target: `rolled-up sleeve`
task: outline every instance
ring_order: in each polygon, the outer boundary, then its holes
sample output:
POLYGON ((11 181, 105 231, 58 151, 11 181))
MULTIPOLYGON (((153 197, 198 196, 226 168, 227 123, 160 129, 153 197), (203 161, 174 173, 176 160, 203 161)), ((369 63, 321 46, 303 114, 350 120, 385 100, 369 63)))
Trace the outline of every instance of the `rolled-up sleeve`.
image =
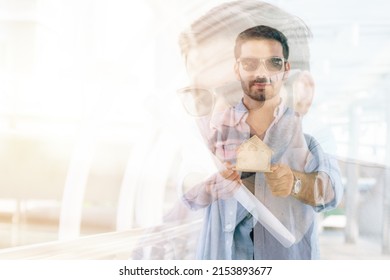
POLYGON ((305 173, 318 172, 317 180, 321 180, 322 189, 321 193, 325 196, 324 203, 317 204, 314 208, 316 212, 328 211, 333 209, 337 207, 341 200, 343 195, 344 189, 342 182, 341 175, 337 159, 333 156, 324 152, 319 144, 312 136, 305 134, 305 139, 311 154, 310 160, 306 164, 305 169, 305 173), (331 194, 333 198, 328 201, 326 198, 326 194, 331 194))

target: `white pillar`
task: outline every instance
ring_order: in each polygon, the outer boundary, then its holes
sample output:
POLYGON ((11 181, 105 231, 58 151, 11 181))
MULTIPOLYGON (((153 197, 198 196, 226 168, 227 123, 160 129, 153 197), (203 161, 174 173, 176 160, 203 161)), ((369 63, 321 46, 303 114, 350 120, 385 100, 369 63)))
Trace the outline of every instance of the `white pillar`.
MULTIPOLYGON (((383 206, 382 241, 382 253, 386 254, 390 254, 390 110, 387 110, 386 117, 387 118, 386 123, 387 127, 386 140, 386 154, 385 175, 383 193, 383 202, 384 202, 383 206)), ((388 100, 387 105, 390 101, 390 96, 387 97, 388 100)))
POLYGON ((358 201, 359 197, 358 182, 359 172, 356 157, 358 153, 359 145, 359 107, 356 106, 356 104, 351 104, 349 118, 349 159, 347 163, 346 175, 347 175, 346 193, 345 197, 346 203, 346 220, 345 237, 347 243, 355 243, 357 239, 359 234, 358 225, 358 201))

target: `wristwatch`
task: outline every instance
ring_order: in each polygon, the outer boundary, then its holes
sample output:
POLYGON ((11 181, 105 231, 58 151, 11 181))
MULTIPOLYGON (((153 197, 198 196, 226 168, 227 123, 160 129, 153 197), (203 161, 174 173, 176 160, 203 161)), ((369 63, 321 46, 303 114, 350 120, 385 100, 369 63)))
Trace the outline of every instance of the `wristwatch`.
POLYGON ((294 175, 294 179, 292 191, 291 193, 293 196, 297 196, 301 190, 302 186, 302 183, 300 179, 295 176, 295 173, 294 175))

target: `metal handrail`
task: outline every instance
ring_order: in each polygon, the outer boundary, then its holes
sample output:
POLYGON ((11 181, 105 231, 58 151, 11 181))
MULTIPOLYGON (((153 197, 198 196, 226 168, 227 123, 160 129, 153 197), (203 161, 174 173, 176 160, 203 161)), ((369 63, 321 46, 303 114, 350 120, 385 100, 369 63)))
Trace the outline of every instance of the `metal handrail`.
POLYGON ((160 248, 167 247, 167 243, 177 247, 185 247, 181 252, 177 251, 173 252, 175 248, 165 248, 167 256, 159 257, 164 259, 167 258, 181 259, 192 258, 190 254, 195 253, 195 249, 192 251, 194 244, 188 241, 194 240, 186 237, 192 234, 197 234, 201 224, 201 220, 194 221, 186 221, 183 223, 171 223, 149 228, 133 229, 116 232, 106 233, 83 237, 72 240, 64 241, 56 241, 38 244, 9 248, 0 250, 0 259, 60 259, 64 260, 69 259, 85 260, 108 259, 130 259, 140 257, 140 254, 135 252, 148 248, 160 248), (191 251, 188 256, 188 249, 191 251))

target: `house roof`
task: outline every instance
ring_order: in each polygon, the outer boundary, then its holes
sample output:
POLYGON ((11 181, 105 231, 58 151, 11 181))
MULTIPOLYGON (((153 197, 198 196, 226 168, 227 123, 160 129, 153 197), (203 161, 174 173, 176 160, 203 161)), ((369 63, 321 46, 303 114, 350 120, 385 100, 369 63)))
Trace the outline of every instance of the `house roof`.
POLYGON ((272 150, 257 136, 255 135, 241 144, 238 150, 238 152, 244 147, 248 145, 249 144, 256 145, 254 146, 260 147, 271 152, 272 154, 272 150))

